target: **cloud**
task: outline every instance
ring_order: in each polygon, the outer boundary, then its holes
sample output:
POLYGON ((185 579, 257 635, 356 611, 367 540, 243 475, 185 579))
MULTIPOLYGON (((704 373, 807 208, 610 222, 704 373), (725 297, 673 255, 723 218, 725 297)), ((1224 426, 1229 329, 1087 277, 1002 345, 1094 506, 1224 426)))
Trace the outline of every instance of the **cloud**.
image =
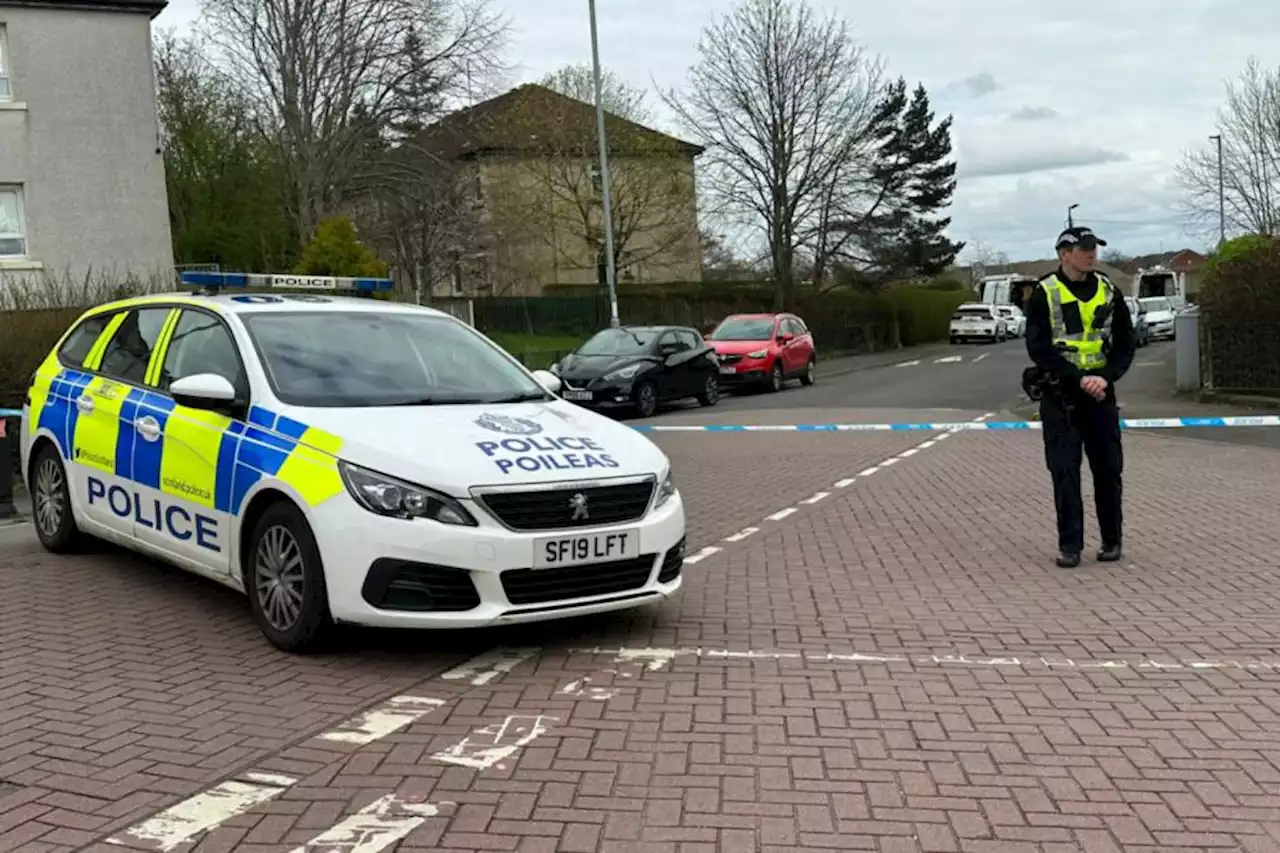
POLYGON ((963 93, 974 99, 986 97, 998 91, 1000 87, 993 75, 987 72, 980 72, 949 84, 944 91, 949 94, 954 93, 963 93))
POLYGON ((1129 155, 1119 151, 1088 145, 1061 144, 1043 148, 1030 148, 1020 151, 978 151, 958 161, 957 175, 970 178, 1023 175, 1063 169, 1129 161, 1129 155))
POLYGON ((1034 107, 1026 106, 1016 110, 1009 115, 1009 120, 1015 122, 1027 122, 1042 121, 1057 118, 1060 114, 1055 110, 1048 107, 1034 107))

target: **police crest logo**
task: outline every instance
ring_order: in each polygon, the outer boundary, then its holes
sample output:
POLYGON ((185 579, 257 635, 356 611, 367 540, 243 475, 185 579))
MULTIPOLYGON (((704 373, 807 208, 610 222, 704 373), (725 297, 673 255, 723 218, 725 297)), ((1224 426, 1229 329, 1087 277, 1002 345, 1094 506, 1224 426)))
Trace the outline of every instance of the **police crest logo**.
POLYGON ((474 421, 479 426, 490 431, 513 435, 534 435, 543 432, 543 426, 531 419, 484 413, 474 421))

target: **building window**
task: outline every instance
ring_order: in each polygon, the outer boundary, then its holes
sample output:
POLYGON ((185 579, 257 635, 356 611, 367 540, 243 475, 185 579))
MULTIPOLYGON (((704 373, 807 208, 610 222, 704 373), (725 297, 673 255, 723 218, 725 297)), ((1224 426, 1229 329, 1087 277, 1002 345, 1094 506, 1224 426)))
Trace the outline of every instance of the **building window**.
POLYGON ((0 101, 8 101, 12 99, 12 90, 10 82, 10 73, 6 26, 0 22, 0 101))
POLYGON ((23 198, 21 188, 14 186, 0 186, 0 257, 15 258, 25 257, 27 252, 23 198))

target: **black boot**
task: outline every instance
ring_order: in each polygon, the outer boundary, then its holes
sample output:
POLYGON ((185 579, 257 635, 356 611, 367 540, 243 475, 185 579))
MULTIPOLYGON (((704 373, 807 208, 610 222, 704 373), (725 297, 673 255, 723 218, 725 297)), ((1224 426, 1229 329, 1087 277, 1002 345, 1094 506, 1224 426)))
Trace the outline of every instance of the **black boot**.
POLYGON ((1101 562, 1118 562, 1122 557, 1122 546, 1118 543, 1113 545, 1104 544, 1097 553, 1097 560, 1101 562))
POLYGON ((1079 551, 1075 551, 1061 550, 1056 560, 1056 565, 1061 568, 1075 568, 1079 566, 1081 561, 1081 555, 1079 551))

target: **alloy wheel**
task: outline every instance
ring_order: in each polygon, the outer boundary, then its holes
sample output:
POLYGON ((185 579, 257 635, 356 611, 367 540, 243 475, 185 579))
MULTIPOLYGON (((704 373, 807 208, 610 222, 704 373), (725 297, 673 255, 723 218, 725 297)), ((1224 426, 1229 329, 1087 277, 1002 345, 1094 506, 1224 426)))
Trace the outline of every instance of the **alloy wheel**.
POLYGON ((304 570, 301 550, 295 537, 285 526, 277 525, 268 529, 259 542, 255 557, 254 574, 256 593, 263 615, 272 627, 282 632, 290 630, 301 616, 303 608, 304 570))
POLYGON ((34 509, 37 524, 40 530, 46 537, 51 538, 56 535, 61 525, 66 507, 64 495, 65 477, 56 460, 50 457, 41 462, 36 475, 34 509))

